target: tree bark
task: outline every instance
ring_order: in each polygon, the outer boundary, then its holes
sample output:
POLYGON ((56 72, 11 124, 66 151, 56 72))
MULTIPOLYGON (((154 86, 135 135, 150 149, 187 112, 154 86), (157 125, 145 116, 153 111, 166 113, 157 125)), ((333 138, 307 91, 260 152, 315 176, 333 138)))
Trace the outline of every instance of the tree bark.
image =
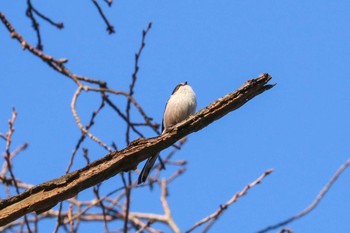
POLYGON ((93 162, 87 166, 56 179, 35 186, 16 196, 0 201, 0 227, 13 221, 26 214, 34 211, 40 213, 49 210, 59 202, 66 200, 76 195, 81 191, 97 184, 121 172, 135 169, 139 163, 173 144, 180 139, 189 134, 200 130, 232 111, 237 109, 256 96, 273 87, 275 84, 268 84, 271 78, 271 75, 265 73, 254 79, 248 81, 235 91, 217 100, 182 122, 175 126, 165 133, 157 137, 146 139, 138 139, 134 141, 126 148, 120 151, 113 151, 102 158, 93 162))

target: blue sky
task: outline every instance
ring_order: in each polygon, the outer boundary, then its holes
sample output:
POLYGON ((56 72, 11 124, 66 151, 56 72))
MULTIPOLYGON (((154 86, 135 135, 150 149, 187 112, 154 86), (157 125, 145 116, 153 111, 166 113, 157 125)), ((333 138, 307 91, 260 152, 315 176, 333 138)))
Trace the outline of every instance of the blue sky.
MULTIPOLYGON (((106 81, 115 89, 127 90, 133 70, 135 53, 139 47, 142 31, 150 21, 154 24, 146 39, 146 47, 142 55, 135 96, 147 113, 160 123, 165 103, 174 87, 180 82, 188 81, 197 94, 198 110, 239 87, 245 81, 266 72, 271 74, 277 86, 254 99, 241 108, 189 137, 188 142, 175 156, 180 159, 185 159, 189 162, 187 172, 169 187, 169 200, 176 223, 184 230, 213 211, 270 167, 275 171, 229 209, 212 228, 212 232, 254 232, 293 215, 308 206, 340 165, 348 159, 350 144, 349 78, 350 50, 350 1, 230 1, 115 1, 112 9, 101 3, 108 18, 118 33, 108 36, 102 20, 91 2, 81 3, 73 1, 32 1, 37 8, 55 20, 64 22, 65 28, 61 31, 40 21, 45 52, 59 58, 69 58, 68 66, 73 72, 106 81)), ((69 158, 80 132, 71 114, 70 101, 76 87, 71 81, 51 69, 35 57, 20 48, 19 44, 10 38, 4 26, 0 26, 1 93, 0 132, 6 132, 12 106, 16 107, 18 117, 13 145, 29 142, 29 148, 15 160, 15 174, 29 183, 36 184, 63 175, 69 158)), ((349 232, 350 194, 349 171, 346 171, 316 209, 306 217, 289 225, 296 232, 349 232)), ((36 37, 29 20, 25 16, 25 3, 18 1, 0 1, 0 9, 29 43, 36 44, 36 37)), ((125 148, 124 129, 112 111, 103 111, 93 132, 108 142, 117 141, 119 148, 125 148)), ((159 190, 138 189, 134 194, 132 209, 160 213, 159 190)), ((96 109, 99 103, 98 95, 88 94, 79 100, 78 109, 85 123, 90 116, 90 112, 96 109)), ((90 157, 95 160, 107 153, 90 142, 90 157)), ((103 232, 103 224, 94 224, 85 232, 103 232)), ((43 225, 43 232, 52 231, 54 224, 43 225)), ((119 178, 111 178, 111 183, 121 182, 119 178)), ((147 131, 147 136, 152 137, 153 133, 147 131)), ((75 170, 83 165, 77 163, 75 170)))

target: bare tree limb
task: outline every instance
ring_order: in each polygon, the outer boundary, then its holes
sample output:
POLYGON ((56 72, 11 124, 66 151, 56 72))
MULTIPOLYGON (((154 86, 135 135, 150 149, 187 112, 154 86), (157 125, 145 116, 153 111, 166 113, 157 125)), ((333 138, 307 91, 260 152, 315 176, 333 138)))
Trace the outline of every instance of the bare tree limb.
POLYGON ((0 201, 0 227, 26 214, 34 211, 40 213, 48 210, 54 206, 59 202, 65 200, 74 196, 81 191, 97 184, 123 171, 128 171, 136 168, 139 163, 154 154, 170 146, 185 136, 189 134, 200 130, 232 111, 237 109, 256 96, 275 86, 268 83, 272 77, 265 73, 254 79, 248 81, 241 87, 235 91, 217 100, 200 111, 170 129, 160 136, 147 139, 139 139, 134 141, 126 148, 120 151, 114 151, 99 160, 95 161, 83 168, 70 173, 57 179, 52 180, 36 186, 16 196, 0 201))
MULTIPOLYGON (((350 159, 349 159, 338 168, 338 169, 329 181, 323 188, 310 205, 306 208, 300 212, 293 216, 289 218, 274 225, 269 226, 264 229, 259 231, 258 233, 263 233, 279 228, 288 224, 304 216, 309 213, 314 209, 316 208, 316 207, 324 197, 331 187, 336 181, 346 168, 347 169, 350 165, 350 159)), ((287 231, 282 231, 285 232, 289 232, 287 231)))

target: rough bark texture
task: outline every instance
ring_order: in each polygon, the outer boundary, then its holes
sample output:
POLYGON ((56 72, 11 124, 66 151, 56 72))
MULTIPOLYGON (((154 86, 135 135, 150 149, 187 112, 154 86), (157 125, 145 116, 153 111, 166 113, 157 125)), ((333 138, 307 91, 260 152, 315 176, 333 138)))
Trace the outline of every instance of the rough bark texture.
POLYGON ((29 189, 21 194, 2 201, 0 203, 0 227, 26 214, 34 211, 40 213, 48 210, 60 202, 76 195, 81 191, 97 184, 123 171, 128 171, 134 169, 140 162, 170 146, 180 139, 189 134, 200 130, 232 111, 237 109, 256 96, 273 87, 274 85, 267 84, 272 77, 267 74, 262 74, 258 78, 247 81, 244 85, 237 90, 217 100, 168 131, 160 136, 147 139, 138 139, 134 141, 126 148, 120 151, 115 151, 81 169, 75 171, 59 178, 41 184, 29 189))

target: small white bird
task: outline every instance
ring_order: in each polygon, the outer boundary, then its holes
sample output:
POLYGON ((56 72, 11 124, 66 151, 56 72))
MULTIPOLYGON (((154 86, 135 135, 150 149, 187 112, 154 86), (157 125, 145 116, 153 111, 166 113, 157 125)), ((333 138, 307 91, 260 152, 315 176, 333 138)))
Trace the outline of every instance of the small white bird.
MULTIPOLYGON (((166 105, 163 117, 162 126, 162 134, 168 129, 184 120, 196 111, 196 105, 197 105, 195 92, 193 90, 186 82, 177 85, 169 99, 166 105)), ((138 179, 138 184, 144 183, 155 162, 159 156, 159 154, 157 154, 148 159, 141 172, 138 179)))

